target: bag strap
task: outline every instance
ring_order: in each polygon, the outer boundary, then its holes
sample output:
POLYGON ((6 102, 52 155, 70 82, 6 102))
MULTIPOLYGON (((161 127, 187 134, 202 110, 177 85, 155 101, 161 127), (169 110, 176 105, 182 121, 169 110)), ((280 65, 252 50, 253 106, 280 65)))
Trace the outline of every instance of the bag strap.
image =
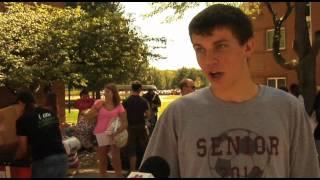
POLYGON ((119 118, 116 118, 115 121, 115 131, 118 131, 116 130, 120 127, 119 124, 119 118))
POLYGON ((152 103, 155 99, 156 97, 156 94, 154 94, 152 99, 152 103))

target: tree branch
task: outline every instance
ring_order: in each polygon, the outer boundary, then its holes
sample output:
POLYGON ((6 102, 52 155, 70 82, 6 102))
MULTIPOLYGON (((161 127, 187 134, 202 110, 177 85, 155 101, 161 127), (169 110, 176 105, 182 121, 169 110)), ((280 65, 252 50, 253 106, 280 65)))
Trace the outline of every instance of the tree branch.
POLYGON ((266 5, 269 11, 272 15, 274 25, 276 25, 276 14, 273 9, 270 3, 271 2, 265 2, 266 5))
POLYGON ((287 19, 290 14, 292 10, 291 4, 290 3, 286 3, 287 7, 287 11, 286 11, 285 15, 278 19, 277 20, 276 14, 273 9, 270 2, 266 2, 267 7, 270 13, 272 14, 274 26, 273 47, 273 55, 277 64, 286 69, 287 69, 291 70, 296 69, 298 64, 296 62, 288 61, 281 55, 280 49, 281 31, 281 27, 283 22, 287 19))
POLYGON ((291 12, 293 8, 294 7, 292 7, 290 2, 286 2, 287 10, 285 14, 281 19, 282 22, 286 20, 291 13, 291 12))

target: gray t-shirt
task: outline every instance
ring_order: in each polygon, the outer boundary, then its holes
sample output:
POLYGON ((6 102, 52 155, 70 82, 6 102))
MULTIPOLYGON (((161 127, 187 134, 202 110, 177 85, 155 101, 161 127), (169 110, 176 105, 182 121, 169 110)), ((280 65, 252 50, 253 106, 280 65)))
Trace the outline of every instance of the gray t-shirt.
POLYGON ((319 164, 313 136, 308 122, 308 116, 302 104, 293 96, 285 92, 261 85, 257 96, 247 101, 239 103, 226 102, 214 96, 208 87, 199 90, 191 94, 182 97, 171 103, 159 119, 146 150, 142 164, 149 156, 160 156, 168 162, 170 167, 170 177, 320 177, 319 164))

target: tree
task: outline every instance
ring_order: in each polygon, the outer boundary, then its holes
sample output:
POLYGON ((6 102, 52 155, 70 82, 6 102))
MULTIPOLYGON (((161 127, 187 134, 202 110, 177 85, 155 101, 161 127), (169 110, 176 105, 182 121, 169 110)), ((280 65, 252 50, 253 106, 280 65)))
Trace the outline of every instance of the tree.
MULTIPOLYGON (((158 14, 162 13, 166 11, 172 10, 175 12, 171 13, 174 15, 170 15, 165 18, 165 22, 169 23, 177 20, 181 19, 187 10, 198 7, 204 7, 209 6, 213 4, 217 4, 217 2, 153 2, 151 4, 151 12, 145 14, 145 17, 151 17, 157 14, 158 14)), ((260 14, 260 3, 250 3, 249 6, 244 6, 242 2, 223 2, 223 4, 228 4, 233 6, 240 7, 248 14, 254 17, 255 16, 259 14, 260 14)))
POLYGON ((153 39, 151 38, 139 35, 135 27, 131 26, 132 19, 124 17, 122 8, 119 3, 105 2, 83 2, 78 5, 86 11, 83 22, 82 33, 79 39, 79 45, 77 53, 78 62, 84 66, 78 66, 81 72, 85 71, 84 75, 88 82, 89 89, 96 90, 98 97, 100 91, 107 82, 122 83, 126 84, 135 79, 143 79, 149 65, 149 60, 162 58, 161 56, 152 52, 152 50, 147 44, 147 42, 153 39))
MULTIPOLYGON (((268 8, 273 17, 274 27, 275 25, 275 31, 273 39, 273 54, 276 62, 282 67, 286 69, 293 69, 296 71, 299 82, 302 89, 302 94, 304 97, 306 111, 311 115, 316 92, 316 73, 315 69, 316 65, 316 57, 319 51, 320 45, 320 31, 316 32, 314 40, 311 47, 306 20, 306 2, 295 2, 295 6, 293 7, 290 2, 287 2, 287 11, 284 15, 279 18, 276 17, 276 14, 272 8, 271 3, 265 2, 268 8), (280 46, 281 32, 280 30, 283 23, 288 17, 290 15, 293 8, 295 8, 295 36, 294 49, 297 54, 299 58, 299 62, 294 62, 286 60, 281 54, 280 50, 280 46)), ((146 16, 151 16, 155 14, 160 13, 168 9, 174 9, 177 14, 176 17, 181 17, 187 9, 195 7, 201 5, 198 2, 194 3, 189 3, 172 2, 168 3, 151 3, 155 7, 153 11, 146 16)), ((232 5, 239 6, 249 15, 254 18, 260 14, 262 8, 261 5, 263 4, 255 2, 257 3, 230 4, 232 5)), ((205 4, 208 6, 209 4, 205 4)))
POLYGON ((54 8, 50 6, 33 4, 35 6, 27 5, 20 3, 5 3, 7 10, 4 12, 0 13, 0 66, 2 79, 0 81, 4 85, 11 89, 14 89, 20 87, 30 88, 34 90, 38 87, 41 82, 49 82, 55 79, 61 79, 63 75, 61 72, 65 64, 64 63, 67 57, 63 47, 62 46, 58 52, 56 47, 64 43, 63 36, 58 40, 51 36, 51 33, 60 28, 52 25, 55 20, 62 17, 68 21, 72 18, 77 18, 81 13, 76 9, 73 10, 69 9, 61 10, 63 9, 54 8), (54 43, 51 41, 57 41, 54 43))
POLYGON ((160 70, 160 75, 158 75, 162 77, 162 81, 164 85, 162 89, 173 89, 172 84, 172 82, 176 74, 176 71, 172 70, 162 70, 161 72, 160 70))
POLYGON ((153 48, 147 45, 147 42, 155 40, 161 43, 165 41, 164 39, 148 37, 140 35, 132 24, 132 19, 124 17, 122 10, 118 3, 96 3, 94 2, 90 3, 85 2, 62 9, 42 4, 27 5, 22 3, 6 3, 7 10, 0 14, 0 81, 3 85, 14 88, 28 86, 35 90, 40 84, 45 84, 50 85, 52 81, 61 80, 65 82, 70 86, 78 86, 76 87, 88 86, 92 90, 100 91, 106 82, 126 83, 135 78, 143 77, 151 59, 159 59, 161 56, 152 52, 153 48))

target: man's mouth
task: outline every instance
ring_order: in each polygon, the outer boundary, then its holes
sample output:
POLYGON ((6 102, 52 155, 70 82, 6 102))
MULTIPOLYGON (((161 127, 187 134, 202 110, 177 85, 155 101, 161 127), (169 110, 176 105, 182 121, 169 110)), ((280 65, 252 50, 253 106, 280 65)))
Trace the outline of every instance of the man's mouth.
POLYGON ((209 74, 212 79, 217 80, 221 78, 223 78, 221 77, 225 74, 222 72, 210 72, 209 74))

